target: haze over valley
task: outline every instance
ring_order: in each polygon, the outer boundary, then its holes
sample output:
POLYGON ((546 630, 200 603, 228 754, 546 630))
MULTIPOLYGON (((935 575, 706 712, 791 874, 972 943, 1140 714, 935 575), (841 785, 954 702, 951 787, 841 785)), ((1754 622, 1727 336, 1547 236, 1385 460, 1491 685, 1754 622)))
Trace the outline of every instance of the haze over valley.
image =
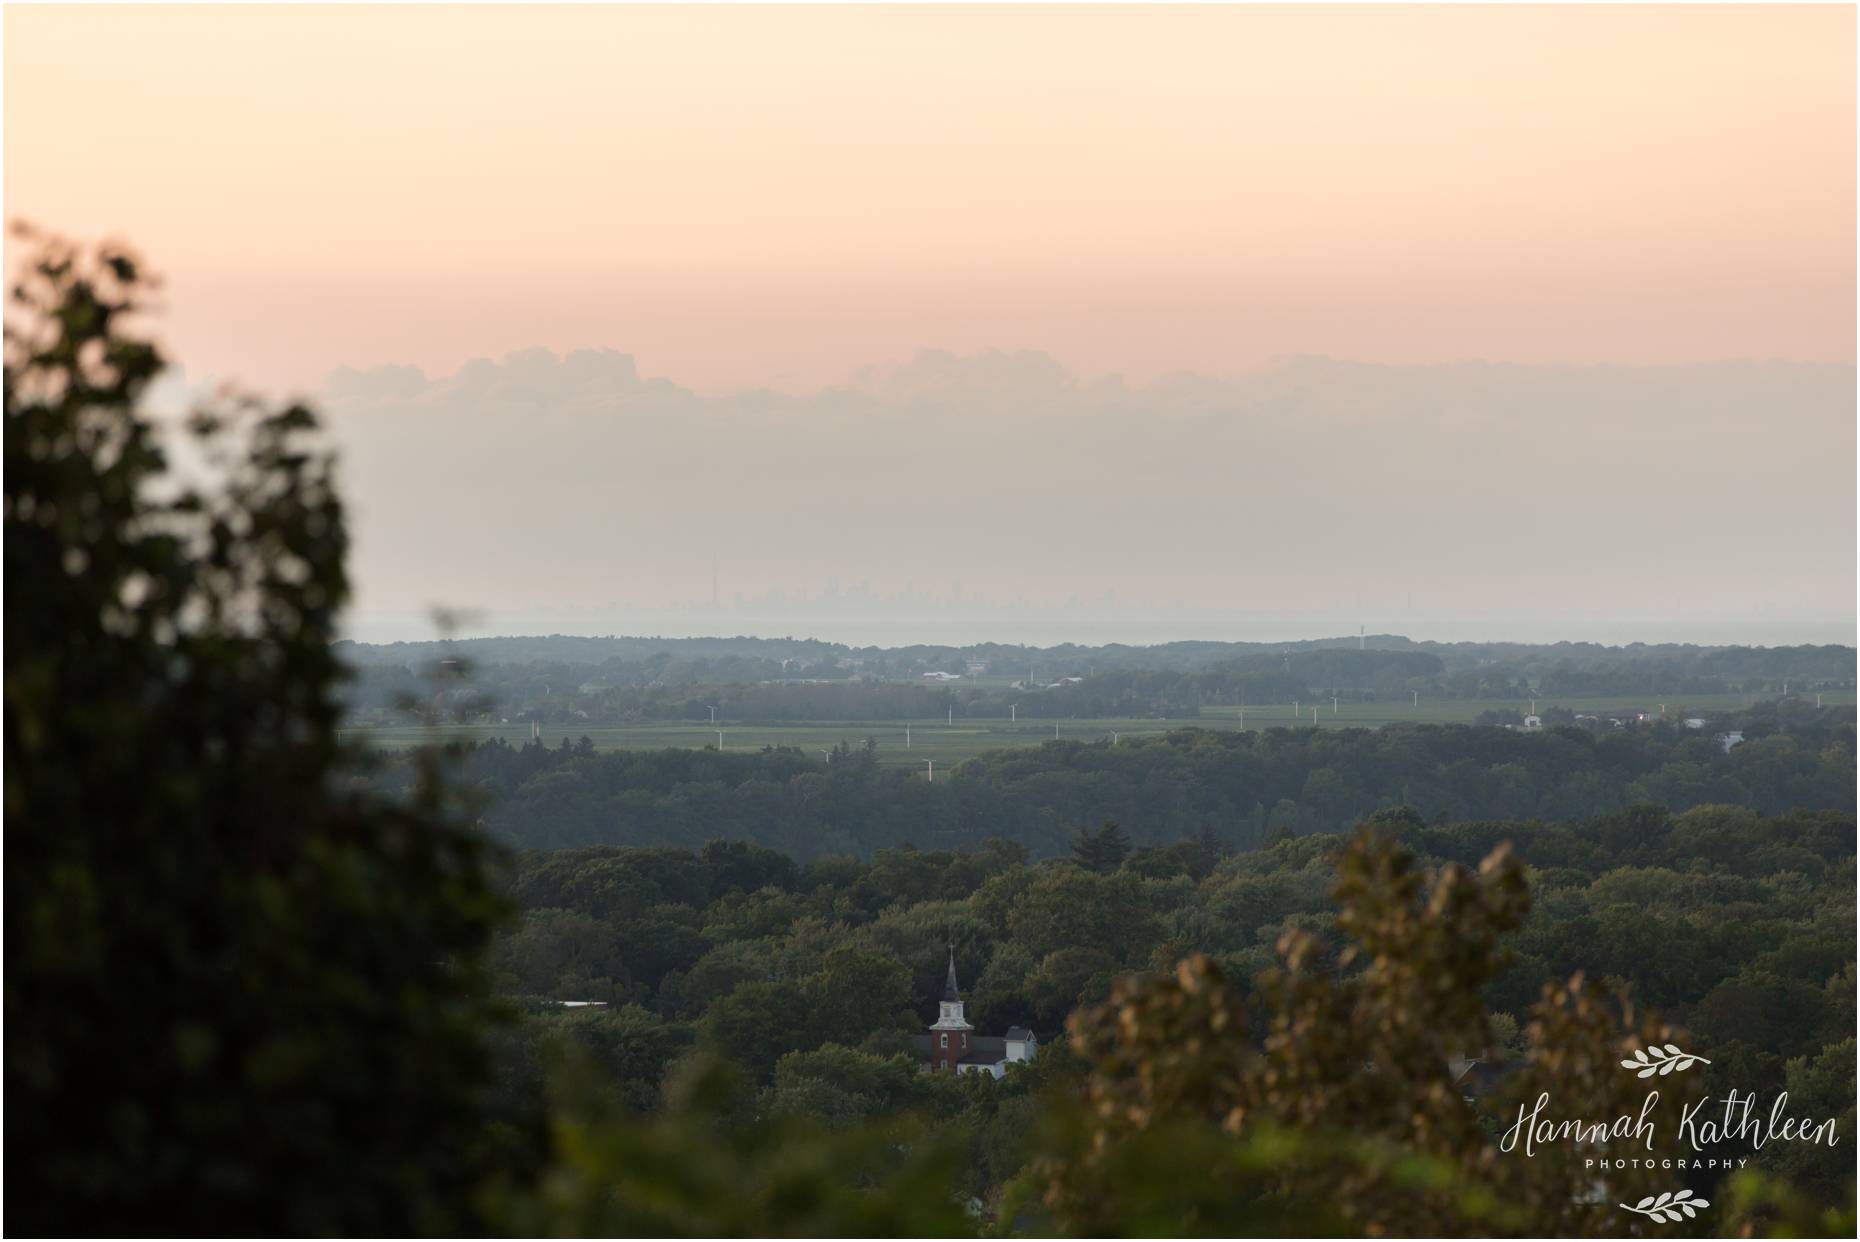
POLYGON ((479 612, 469 633, 793 634, 854 642, 1161 642, 1179 638, 1300 639, 1370 625, 1420 638, 1537 641, 1844 642, 1853 639, 1853 368, 1847 364, 1731 363, 1663 367, 1490 365, 1383 366, 1301 357, 1227 383, 1186 375, 1139 386, 1074 376, 1042 353, 926 353, 809 397, 760 392, 711 399, 641 373, 624 353, 530 351, 432 378, 406 367, 334 373, 322 391, 357 516, 355 637, 394 641, 430 636, 433 604, 479 612), (1759 427, 1771 448, 1750 451, 1759 427))

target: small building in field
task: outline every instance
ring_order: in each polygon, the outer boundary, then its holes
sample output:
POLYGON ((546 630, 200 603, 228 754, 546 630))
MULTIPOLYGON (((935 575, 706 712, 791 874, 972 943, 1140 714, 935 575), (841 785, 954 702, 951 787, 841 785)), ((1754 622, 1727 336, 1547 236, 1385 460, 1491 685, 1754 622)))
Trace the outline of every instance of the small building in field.
POLYGON ((1008 1063, 1031 1061, 1037 1055, 1038 1041, 1032 1030, 1022 1027, 1011 1027, 1000 1037, 977 1036, 965 1016, 965 1006, 958 989, 952 947, 944 993, 939 1005, 939 1017, 926 1034, 914 1037, 914 1044, 927 1070, 951 1070, 957 1073, 987 1073, 997 1079, 1004 1077, 1008 1063))

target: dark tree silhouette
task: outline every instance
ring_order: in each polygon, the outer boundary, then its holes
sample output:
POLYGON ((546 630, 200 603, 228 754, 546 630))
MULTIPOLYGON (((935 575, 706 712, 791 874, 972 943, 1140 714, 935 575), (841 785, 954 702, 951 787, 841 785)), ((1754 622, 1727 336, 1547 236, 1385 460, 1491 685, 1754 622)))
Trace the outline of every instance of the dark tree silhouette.
POLYGON ((1073 856, 1080 866, 1097 873, 1106 874, 1116 871, 1130 852, 1130 839, 1115 822, 1105 821, 1097 832, 1082 827, 1071 847, 1073 856))
POLYGON ((430 778, 405 802, 389 803, 354 780, 336 734, 334 620, 348 593, 344 513, 309 410, 234 401, 169 429, 202 453, 190 480, 169 466, 160 423, 138 407, 163 358, 132 326, 149 288, 130 254, 21 235, 33 254, 10 298, 5 361, 5 662, 7 1231, 30 1234, 381 1234, 468 1228, 485 1130, 479 1104, 491 1005, 481 990, 479 960, 502 907, 486 876, 490 856, 430 778))

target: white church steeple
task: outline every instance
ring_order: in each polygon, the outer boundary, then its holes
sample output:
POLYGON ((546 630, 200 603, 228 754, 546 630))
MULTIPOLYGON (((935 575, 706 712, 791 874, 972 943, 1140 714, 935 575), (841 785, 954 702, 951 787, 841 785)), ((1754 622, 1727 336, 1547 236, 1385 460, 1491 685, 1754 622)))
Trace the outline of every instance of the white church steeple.
POLYGON ((972 1030, 965 1017, 965 1006, 959 991, 954 963, 952 943, 949 951, 950 955, 945 990, 939 1006, 939 1018, 932 1030, 972 1030))
POLYGON ((931 1028, 931 1064, 940 1068, 953 1068, 969 1054, 972 1027, 966 1020, 956 976, 952 944, 950 948, 949 963, 945 990, 939 1005, 939 1019, 931 1028))

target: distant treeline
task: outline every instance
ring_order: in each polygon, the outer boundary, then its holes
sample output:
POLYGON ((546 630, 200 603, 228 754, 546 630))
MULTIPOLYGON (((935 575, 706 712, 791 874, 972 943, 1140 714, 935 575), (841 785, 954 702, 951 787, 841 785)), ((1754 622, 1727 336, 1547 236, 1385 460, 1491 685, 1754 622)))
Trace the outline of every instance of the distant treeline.
MULTIPOLYGON (((720 837, 745 839, 804 860, 913 844, 921 848, 970 848, 991 837, 1019 843, 1041 858, 1061 853, 1079 828, 1107 818, 1120 822, 1139 845, 1174 841, 1211 828, 1229 848, 1252 849, 1272 835, 1341 831, 1378 809, 1411 806, 1429 822, 1487 819, 1577 820, 1644 803, 1676 811, 1707 803, 1732 803, 1773 815, 1796 808, 1851 809, 1855 782, 1853 710, 1817 710, 1793 703, 1762 706, 1733 719, 1747 740, 1727 751, 1716 734, 1666 723, 1599 733, 1564 727, 1531 733, 1477 726, 1400 725, 1377 730, 1275 729, 1257 732, 1186 729, 1117 744, 1061 742, 991 753, 968 761, 932 785, 916 772, 881 766, 870 748, 843 749, 830 764, 792 748, 740 754, 690 749, 596 753, 591 745, 478 744, 463 759, 463 778, 486 798, 485 823, 495 835, 522 848, 610 845, 695 846, 720 837)), ((411 760, 389 758, 374 778, 389 785, 411 779, 411 760)))
POLYGON ((483 639, 455 644, 338 645, 356 674, 345 694, 354 723, 392 723, 434 713, 453 720, 605 725, 718 718, 742 722, 903 720, 957 714, 973 717, 1079 718, 1112 716, 1193 719, 1205 709, 1336 696, 1354 702, 1389 698, 1504 699, 1616 695, 1676 696, 1847 688, 1855 683, 1855 651, 1846 647, 1741 648, 1417 643, 1379 636, 1373 645, 1182 643, 1143 648, 850 648, 810 641, 751 639, 483 639))

